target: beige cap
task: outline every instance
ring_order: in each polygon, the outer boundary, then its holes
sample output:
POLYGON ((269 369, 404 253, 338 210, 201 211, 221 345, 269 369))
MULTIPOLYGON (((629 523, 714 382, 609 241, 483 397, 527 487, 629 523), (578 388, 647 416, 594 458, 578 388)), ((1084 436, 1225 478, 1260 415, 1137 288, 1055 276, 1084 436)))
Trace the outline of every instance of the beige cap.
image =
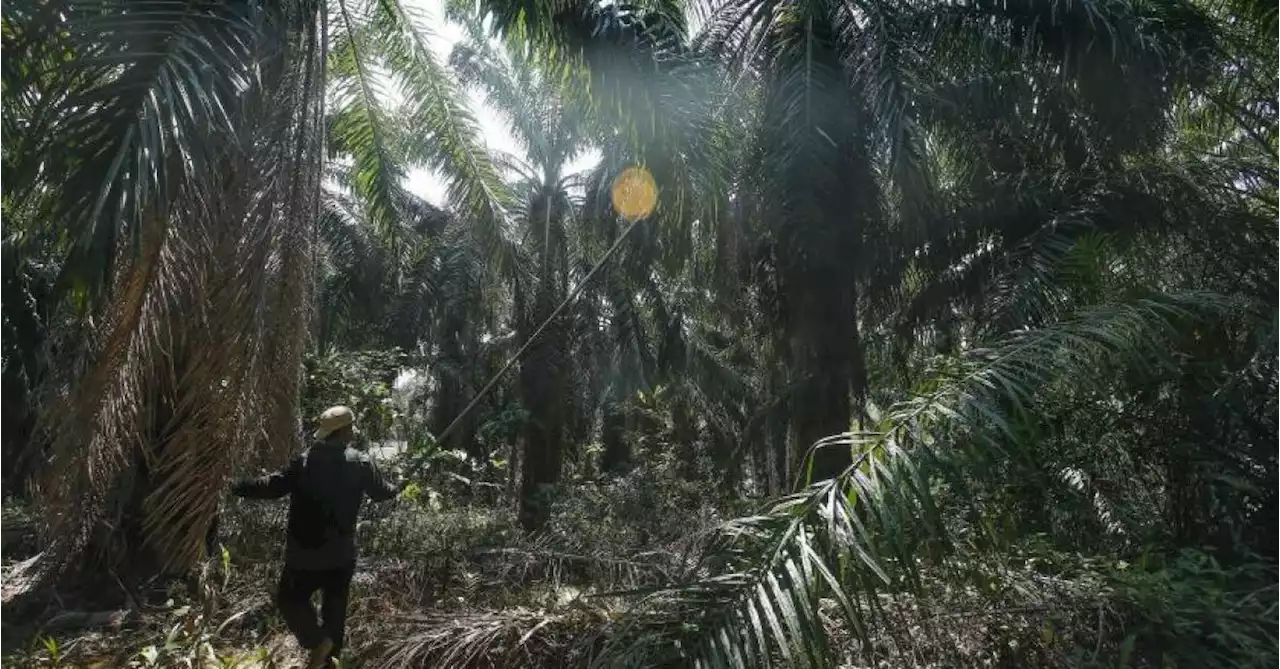
POLYGON ((314 437, 318 439, 324 439, 336 431, 352 425, 355 419, 354 412, 347 406, 335 406, 328 409, 321 414, 317 422, 318 426, 314 433, 314 437))

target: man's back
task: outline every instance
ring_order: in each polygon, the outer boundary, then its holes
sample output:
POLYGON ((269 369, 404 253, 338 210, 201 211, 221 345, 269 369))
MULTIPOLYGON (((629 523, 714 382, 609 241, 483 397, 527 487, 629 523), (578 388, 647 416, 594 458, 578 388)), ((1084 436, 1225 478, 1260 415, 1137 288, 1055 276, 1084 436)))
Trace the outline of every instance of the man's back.
POLYGON ((356 559, 355 529, 361 505, 366 495, 375 501, 391 499, 399 490, 385 479, 367 456, 347 446, 357 438, 354 410, 337 405, 319 415, 314 436, 319 441, 278 473, 235 483, 231 491, 241 497, 275 499, 290 495, 290 505, 285 560, 276 597, 280 613, 299 644, 310 652, 307 666, 318 669, 340 656, 344 645, 346 610, 356 559), (321 620, 317 620, 310 598, 318 591, 321 595, 321 620))
POLYGON ((386 480, 366 455, 342 444, 320 442, 295 459, 282 472, 258 479, 238 483, 233 491, 240 496, 254 498, 277 498, 290 494, 286 564, 295 568, 321 570, 350 565, 356 560, 355 529, 359 511, 365 495, 377 502, 397 495, 397 489, 386 480))

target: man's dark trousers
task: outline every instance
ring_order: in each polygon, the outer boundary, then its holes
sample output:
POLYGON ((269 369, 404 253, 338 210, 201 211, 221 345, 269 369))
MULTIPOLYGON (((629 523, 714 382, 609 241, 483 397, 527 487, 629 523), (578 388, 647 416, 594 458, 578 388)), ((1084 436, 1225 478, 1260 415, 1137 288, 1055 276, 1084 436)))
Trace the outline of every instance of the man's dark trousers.
POLYGON ((354 563, 340 568, 319 570, 308 570, 286 566, 283 571, 277 596, 278 607, 288 627, 304 648, 309 649, 316 648, 326 636, 334 643, 330 658, 338 658, 343 645, 345 623, 350 585, 354 572, 354 563), (318 623, 315 609, 311 603, 311 597, 317 591, 321 591, 321 614, 322 622, 318 623))

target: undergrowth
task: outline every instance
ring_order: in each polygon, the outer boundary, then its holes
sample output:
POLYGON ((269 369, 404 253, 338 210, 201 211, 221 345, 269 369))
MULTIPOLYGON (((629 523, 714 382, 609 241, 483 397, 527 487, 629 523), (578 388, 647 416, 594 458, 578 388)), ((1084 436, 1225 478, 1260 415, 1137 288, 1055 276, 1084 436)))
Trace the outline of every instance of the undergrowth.
MULTIPOLYGON (((571 483, 554 499, 552 531, 532 536, 517 529, 511 504, 450 504, 447 499, 401 499, 391 504, 366 506, 359 528, 362 556, 353 584, 345 667, 587 667, 609 647, 612 666, 683 666, 678 656, 627 655, 655 625, 672 624, 652 595, 664 586, 705 575, 710 567, 697 559, 703 538, 745 504, 718 501, 667 471, 640 469, 622 478, 571 483)), ((919 588, 877 596, 877 628, 861 642, 834 622, 836 601, 822 599, 819 608, 843 667, 959 666, 1042 667, 1189 666, 1186 657, 1203 661, 1195 666, 1258 666, 1274 659, 1275 572, 1219 565, 1206 553, 1191 550, 1145 565, 1081 557, 1033 540, 1011 548, 1002 562, 967 563, 955 557, 923 567, 919 588)), ((53 592, 35 624, 18 625, 6 614, 5 667, 292 667, 302 658, 275 611, 271 596, 279 572, 286 504, 226 500, 221 516, 221 550, 189 578, 146 584, 148 606, 104 612, 68 611, 76 605, 53 592)), ((20 532, 22 514, 6 504, 6 532, 20 532)), ((6 570, 18 558, 6 548, 6 570)))

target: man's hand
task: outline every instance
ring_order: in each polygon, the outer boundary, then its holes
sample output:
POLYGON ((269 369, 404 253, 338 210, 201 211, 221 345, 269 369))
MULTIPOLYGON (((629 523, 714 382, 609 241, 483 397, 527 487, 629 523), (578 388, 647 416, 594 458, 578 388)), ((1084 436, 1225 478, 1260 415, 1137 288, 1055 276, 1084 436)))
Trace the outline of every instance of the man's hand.
POLYGON ((278 499, 291 493, 297 477, 297 472, 301 465, 300 459, 295 458, 285 470, 268 474, 263 469, 263 475, 256 478, 241 479, 232 484, 231 491, 237 497, 259 499, 278 499))

